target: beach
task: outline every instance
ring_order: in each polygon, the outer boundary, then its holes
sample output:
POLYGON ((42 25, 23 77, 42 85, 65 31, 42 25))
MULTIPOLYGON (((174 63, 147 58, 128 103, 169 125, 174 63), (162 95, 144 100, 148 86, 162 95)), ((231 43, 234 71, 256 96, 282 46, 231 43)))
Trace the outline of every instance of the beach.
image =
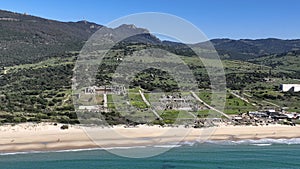
POLYGON ((179 144, 182 142, 193 141, 204 142, 212 140, 233 140, 233 141, 250 139, 253 140, 270 138, 273 139, 281 139, 300 138, 300 126, 275 125, 261 126, 222 126, 210 128, 202 128, 198 129, 192 128, 185 128, 184 126, 174 127, 149 126, 141 125, 134 127, 119 126, 109 127, 86 127, 69 125, 69 129, 62 130, 61 128, 62 124, 53 125, 52 123, 41 123, 37 124, 31 123, 23 123, 25 124, 8 125, 4 125, 0 127, 1 136, 0 141, 0 153, 15 152, 40 151, 48 151, 95 148, 109 148, 118 147, 141 146, 165 145, 170 143, 175 144, 179 144))

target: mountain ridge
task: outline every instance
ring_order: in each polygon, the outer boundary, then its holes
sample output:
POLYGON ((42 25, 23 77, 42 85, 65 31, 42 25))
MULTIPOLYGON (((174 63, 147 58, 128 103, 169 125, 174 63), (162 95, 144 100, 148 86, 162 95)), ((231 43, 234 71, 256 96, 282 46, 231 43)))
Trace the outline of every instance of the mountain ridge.
MULTIPOLYGON (((0 60, 0 66, 8 66, 38 62, 63 53, 71 51, 80 51, 84 44, 89 38, 94 33, 105 26, 83 20, 75 22, 64 22, 23 14, 0 10, 0 49, 2 50, 0 60)), ((219 39, 213 39, 209 40, 221 57, 222 59, 239 60, 246 61, 268 55, 279 55, 281 54, 300 50, 300 39, 292 39, 286 40, 274 38, 256 39, 240 39, 238 40, 226 38, 221 38, 219 39)), ((176 52, 180 54, 188 55, 192 54, 187 45, 181 43, 169 41, 162 41, 144 28, 137 28, 135 25, 125 24, 115 28, 106 28, 113 32, 117 33, 133 34, 137 32, 144 35, 129 38, 128 42, 136 41, 142 43, 148 43, 161 46, 165 49, 176 52)), ((193 44, 193 46, 204 47, 209 47, 208 42, 201 42, 203 43, 193 44)))
POLYGON ((211 42, 219 53, 221 55, 229 55, 229 59, 243 60, 247 60, 257 58, 261 56, 286 53, 288 52, 300 50, 300 40, 298 39, 289 40, 285 40, 273 38, 267 38, 265 39, 254 39, 256 40, 248 39, 242 39, 238 40, 228 39, 212 39, 211 42))

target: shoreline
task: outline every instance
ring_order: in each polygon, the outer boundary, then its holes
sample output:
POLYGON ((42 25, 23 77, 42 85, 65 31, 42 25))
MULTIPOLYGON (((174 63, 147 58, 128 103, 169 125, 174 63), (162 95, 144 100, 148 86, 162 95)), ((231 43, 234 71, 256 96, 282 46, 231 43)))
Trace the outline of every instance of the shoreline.
POLYGON ((287 139, 300 138, 300 126, 275 125, 261 126, 223 126, 208 128, 186 128, 182 126, 176 127, 165 127, 140 125, 133 128, 126 128, 123 126, 103 127, 91 127, 69 126, 69 129, 63 130, 59 128, 63 125, 61 123, 56 126, 51 123, 42 123, 38 124, 30 123, 25 123, 21 124, 0 126, 0 131, 1 135, 0 142, 0 153, 40 152, 65 151, 69 151, 81 149, 105 149, 125 147, 171 145, 183 144, 185 142, 199 142, 201 143, 213 141, 233 141, 250 140, 273 139, 287 139))

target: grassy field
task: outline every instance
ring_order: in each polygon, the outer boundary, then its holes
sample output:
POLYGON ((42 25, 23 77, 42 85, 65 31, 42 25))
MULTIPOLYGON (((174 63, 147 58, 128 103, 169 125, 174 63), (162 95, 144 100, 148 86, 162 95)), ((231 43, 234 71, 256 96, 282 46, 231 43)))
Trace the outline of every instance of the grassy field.
POLYGON ((167 111, 162 111, 160 116, 162 117, 165 124, 172 124, 176 123, 179 124, 182 120, 187 121, 193 121, 195 118, 190 114, 186 111, 172 110, 165 110, 167 111))
MULTIPOLYGON (((227 92, 226 97, 226 101, 224 109, 224 113, 229 114, 234 114, 245 113, 249 111, 253 111, 257 109, 257 108, 253 106, 253 105, 242 100, 227 92)), ((202 99, 202 100, 208 104, 212 104, 211 103, 212 94, 210 90, 201 90, 201 91, 196 94, 202 99)), ((211 105, 211 106, 215 107, 212 105, 211 105)))
POLYGON ((139 109, 144 109, 148 108, 148 107, 144 101, 143 101, 142 97, 139 92, 139 88, 134 88, 136 89, 132 89, 128 90, 128 95, 130 102, 131 105, 139 109))
POLYGON ((107 94, 107 105, 109 109, 114 110, 115 108, 114 101, 113 103, 113 98, 111 94, 107 94))
POLYGON ((246 94, 245 97, 246 97, 254 103, 258 105, 256 106, 269 108, 280 109, 281 107, 288 108, 285 110, 292 112, 296 112, 300 113, 300 99, 299 94, 295 94, 295 95, 287 93, 279 92, 280 91, 264 90, 260 90, 256 91, 246 91, 245 94, 246 94))

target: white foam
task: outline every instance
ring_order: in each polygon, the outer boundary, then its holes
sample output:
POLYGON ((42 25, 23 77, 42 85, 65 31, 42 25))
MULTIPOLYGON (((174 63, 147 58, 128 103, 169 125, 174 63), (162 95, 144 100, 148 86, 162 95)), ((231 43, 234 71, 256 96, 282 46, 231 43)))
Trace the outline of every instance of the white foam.
POLYGON ((282 144, 291 145, 300 144, 300 138, 293 138, 289 139, 260 139, 254 140, 248 139, 244 140, 232 141, 234 140, 217 141, 207 141, 206 143, 218 144, 225 145, 240 145, 238 144, 247 145, 253 145, 260 146, 258 145, 265 146, 275 144, 282 144))
POLYGON ((184 145, 192 146, 197 143, 199 142, 197 141, 186 141, 179 144, 184 145))
POLYGON ((271 146, 273 144, 269 143, 265 143, 267 144, 261 143, 257 144, 252 144, 250 145, 259 146, 271 146))
POLYGON ((172 148, 179 147, 182 145, 155 145, 152 147, 159 148, 172 148))
POLYGON ((49 151, 46 152, 75 152, 86 151, 101 150, 104 148, 86 148, 84 149, 73 149, 63 150, 49 151))
MULTIPOLYGON (((177 144, 173 143, 160 145, 137 146, 119 147, 100 148, 96 148, 76 149, 63 150, 51 151, 36 151, 18 152, 4 153, 0 153, 0 156, 9 155, 27 154, 44 153, 66 152, 74 152, 85 151, 102 150, 106 150, 121 149, 119 150, 126 149, 134 149, 141 148, 139 149, 155 147, 156 148, 172 148, 181 147, 182 145, 193 146, 197 143, 198 144, 203 144, 203 142, 197 141, 186 141, 179 144, 177 144)), ((242 145, 263 146, 270 146, 276 144, 295 145, 300 144, 300 138, 293 138, 289 139, 266 139, 250 140, 252 139, 244 140, 240 140, 236 141, 230 140, 215 141, 209 140, 205 142, 204 143, 224 145, 242 145)))
POLYGON ((54 153, 58 152, 56 153, 65 152, 73 152, 88 151, 97 150, 101 150, 104 148, 87 148, 85 149, 73 149, 61 150, 45 151, 33 151, 17 152, 1 153, 0 152, 0 156, 10 155, 14 155, 29 154, 36 154, 41 153, 39 154, 50 153, 54 153))
POLYGON ((112 147, 106 148, 102 148, 103 150, 107 150, 120 149, 130 149, 141 148, 145 148, 148 146, 131 146, 129 147, 112 147))
POLYGON ((0 156, 13 155, 26 154, 42 153, 44 152, 41 151, 30 151, 26 152, 16 152, 4 153, 0 153, 0 156))

